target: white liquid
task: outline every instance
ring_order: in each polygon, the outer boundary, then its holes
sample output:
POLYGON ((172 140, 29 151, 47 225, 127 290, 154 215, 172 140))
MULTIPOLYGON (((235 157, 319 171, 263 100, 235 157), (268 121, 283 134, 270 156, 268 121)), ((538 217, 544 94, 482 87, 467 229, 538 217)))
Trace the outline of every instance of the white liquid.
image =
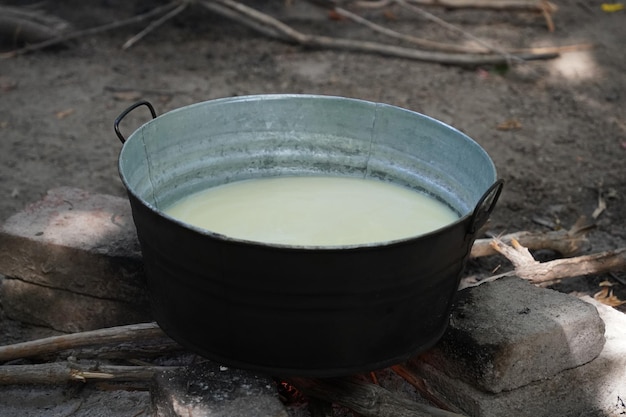
POLYGON ((447 225, 457 220, 459 216, 444 204, 430 197, 403 187, 380 181, 341 177, 280 177, 239 181, 207 189, 184 198, 165 210, 166 213, 186 223, 231 237, 260 242, 281 244, 322 246, 347 245, 381 242, 411 237, 429 232, 447 225))

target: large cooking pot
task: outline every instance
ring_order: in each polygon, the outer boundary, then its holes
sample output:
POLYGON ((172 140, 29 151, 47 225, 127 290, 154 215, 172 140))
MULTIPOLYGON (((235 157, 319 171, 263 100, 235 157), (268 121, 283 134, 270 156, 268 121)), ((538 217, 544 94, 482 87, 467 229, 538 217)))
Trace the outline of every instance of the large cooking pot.
POLYGON ((266 372, 274 375, 335 376, 379 369, 402 361, 433 346, 445 331, 462 270, 477 232, 492 211, 503 186, 488 155, 476 142, 457 130, 427 116, 389 105, 339 97, 303 95, 261 95, 218 99, 183 107, 157 117, 151 104, 142 100, 118 116, 113 126, 123 145, 119 158, 119 173, 128 193, 142 251, 154 316, 164 331, 183 346, 225 365, 266 372), (205 188, 239 180, 289 175, 347 176, 389 181, 435 197, 459 213, 459 220, 433 232, 400 240, 342 246, 298 246, 245 241, 200 229, 165 214, 162 210, 178 199, 205 188), (154 117, 125 139, 119 128, 120 121, 137 106, 147 106, 154 117))

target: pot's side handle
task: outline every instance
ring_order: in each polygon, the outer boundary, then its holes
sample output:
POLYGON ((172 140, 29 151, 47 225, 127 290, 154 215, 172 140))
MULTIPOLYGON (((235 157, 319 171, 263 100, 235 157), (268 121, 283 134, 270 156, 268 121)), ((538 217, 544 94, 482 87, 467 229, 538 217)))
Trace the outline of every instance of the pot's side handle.
POLYGON ((149 109, 153 119, 157 117, 155 110, 151 103, 145 100, 142 100, 137 102, 130 106, 125 110, 115 119, 114 124, 114 129, 117 136, 123 144, 127 140, 120 131, 119 126, 120 122, 132 111, 138 107, 144 105, 149 109))
POLYGON ((495 207, 497 201, 502 191, 504 181, 501 178, 491 185, 487 191, 483 195, 478 202, 474 210, 469 226, 468 234, 472 235, 475 234, 486 222, 495 207))

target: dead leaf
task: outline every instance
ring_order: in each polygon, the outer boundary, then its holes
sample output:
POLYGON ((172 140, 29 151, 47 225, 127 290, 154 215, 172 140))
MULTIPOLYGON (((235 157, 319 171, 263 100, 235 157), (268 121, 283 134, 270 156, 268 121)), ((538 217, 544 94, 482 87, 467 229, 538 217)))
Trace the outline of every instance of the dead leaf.
POLYGON ((397 20, 397 16, 393 13, 393 11, 389 9, 387 9, 383 11, 383 16, 388 20, 395 21, 397 20))
POLYGON ((69 116, 75 112, 76 111, 72 108, 68 109, 67 109, 60 111, 59 111, 55 114, 57 119, 61 120, 69 116))
POLYGON ((594 295, 594 299, 604 304, 614 307, 616 307, 626 303, 626 301, 623 301, 613 294, 613 289, 608 286, 603 286, 601 290, 594 295))
POLYGON ((510 119, 503 122, 496 126, 497 131, 498 130, 507 131, 514 130, 518 130, 522 128, 522 125, 520 121, 516 119, 510 119))
POLYGON ((625 6, 621 3, 602 3, 601 6, 602 11, 606 13, 613 13, 619 11, 624 10, 625 6))
POLYGON ((346 20, 345 19, 345 17, 336 11, 334 10, 329 10, 328 12, 328 16, 329 20, 340 21, 346 20))

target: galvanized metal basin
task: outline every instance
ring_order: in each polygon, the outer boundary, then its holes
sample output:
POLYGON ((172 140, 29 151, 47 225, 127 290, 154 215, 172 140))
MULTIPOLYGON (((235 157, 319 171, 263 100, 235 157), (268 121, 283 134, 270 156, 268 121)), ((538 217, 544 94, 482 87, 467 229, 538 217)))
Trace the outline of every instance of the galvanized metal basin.
POLYGON ((124 144, 119 157, 119 172, 129 196, 142 249, 154 315, 165 332, 185 346, 222 364, 282 375, 335 376, 376 369, 402 361, 434 345, 445 330, 460 277, 477 229, 484 224, 494 207, 502 187, 490 157, 475 141, 453 128, 424 115, 389 105, 339 97, 302 95, 263 95, 218 99, 180 108, 157 117, 149 103, 140 102, 123 112, 115 122, 115 129, 124 144), (460 220, 431 233, 395 241, 337 247, 280 245, 243 241, 190 226, 165 214, 162 210, 183 197, 205 188, 239 180, 286 175, 350 176, 388 181, 432 195, 458 212, 460 220), (119 122, 131 111, 141 105, 149 106, 155 117, 125 139, 119 132, 119 122))

